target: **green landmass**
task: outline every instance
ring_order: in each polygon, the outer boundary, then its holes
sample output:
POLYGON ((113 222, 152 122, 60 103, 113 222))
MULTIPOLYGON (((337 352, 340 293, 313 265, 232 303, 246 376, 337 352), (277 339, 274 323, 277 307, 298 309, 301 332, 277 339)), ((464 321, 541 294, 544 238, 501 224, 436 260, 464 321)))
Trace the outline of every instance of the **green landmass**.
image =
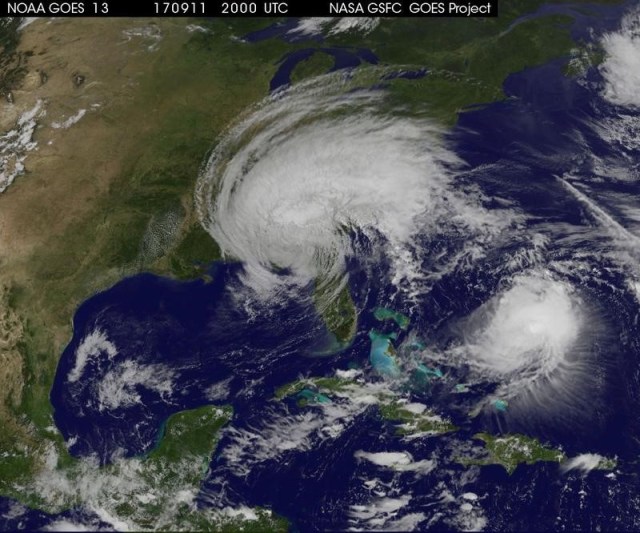
POLYGON ((17 51, 17 46, 19 42, 18 28, 22 20, 17 17, 5 17, 0 20, 0 97, 4 97, 7 101, 12 101, 12 91, 19 83, 26 71, 25 64, 27 58, 24 54, 17 51))
POLYGON ((292 84, 302 81, 309 78, 323 74, 329 71, 334 62, 331 56, 325 53, 318 51, 308 58, 297 64, 291 75, 291 80, 292 84))
MULTIPOLYGON (((414 114, 424 114, 426 104, 428 117, 439 119, 444 125, 454 125, 458 114, 473 105, 492 102, 504 98, 502 83, 508 75, 559 58, 570 59, 572 51, 583 44, 574 42, 570 34, 571 16, 549 14, 514 23, 526 13, 535 13, 540 6, 548 4, 580 4, 572 1, 512 0, 500 4, 500 17, 471 19, 457 18, 427 18, 419 19, 399 18, 389 22, 384 21, 375 29, 364 37, 358 34, 339 34, 331 36, 327 41, 332 45, 355 46, 369 48, 378 56, 381 65, 406 65, 411 68, 426 67, 429 73, 420 80, 397 79, 391 82, 392 96, 391 103, 393 107, 399 106, 414 114)), ((603 0, 584 4, 622 4, 621 0, 603 0)))
POLYGON ((149 453, 146 459, 147 463, 157 466, 176 464, 187 456, 201 459, 199 468, 196 460, 192 466, 199 479, 202 471, 208 468, 209 460, 217 444, 219 430, 230 421, 233 413, 232 408, 228 406, 221 407, 209 406, 205 406, 191 410, 179 412, 169 417, 162 427, 158 445, 149 453))
POLYGON ((603 50, 593 45, 584 45, 572 50, 571 58, 568 62, 565 69, 565 73, 567 76, 574 77, 584 76, 589 68, 599 65, 605 60, 605 54, 603 50))
POLYGON ((279 400, 298 394, 306 389, 311 389, 319 393, 326 395, 330 395, 339 392, 347 391, 357 386, 352 380, 335 377, 312 377, 310 378, 302 379, 283 385, 275 390, 274 397, 279 400))
POLYGON ((599 454, 585 453, 573 458, 568 458, 567 463, 567 469, 571 469, 575 468, 579 469, 583 468, 588 471, 592 470, 601 471, 607 471, 614 470, 617 466, 617 458, 613 456, 613 458, 601 456, 599 454))
POLYGON ((305 388, 297 394, 298 399, 297 403, 299 407, 304 407, 308 405, 333 403, 331 399, 325 395, 319 392, 305 388))
POLYGON ((347 284, 340 288, 340 280, 333 282, 324 282, 318 281, 313 296, 314 301, 326 325, 327 329, 335 338, 337 344, 336 348, 340 349, 349 345, 355 335, 357 326, 357 312, 347 284))
POLYGON ((537 439, 518 434, 499 436, 495 436, 485 433, 478 433, 473 437, 484 442, 487 454, 483 457, 469 458, 459 458, 458 462, 469 465, 486 465, 495 464, 503 466, 509 475, 513 473, 519 464, 526 464, 530 465, 540 462, 563 462, 567 458, 561 450, 548 447, 540 443, 537 439))
POLYGON ((612 470, 616 468, 617 466, 617 459, 615 458, 602 457, 599 462, 595 469, 598 470, 612 470))
POLYGON ((33 508, 50 513, 58 513, 75 507, 102 508, 111 518, 136 530, 214 531, 287 531, 288 523, 265 509, 247 509, 243 515, 198 507, 195 500, 219 440, 219 431, 232 417, 232 407, 204 406, 175 414, 166 421, 158 445, 145 456, 118 460, 102 468, 92 459, 75 459, 68 455, 64 447, 51 447, 46 451, 47 463, 46 468, 30 479, 25 477, 12 496, 33 508))
POLYGON ((420 404, 409 405, 406 401, 399 401, 390 391, 383 389, 366 389, 366 385, 362 385, 349 379, 345 379, 338 377, 312 377, 295 381, 277 388, 274 394, 275 399, 282 400, 286 398, 295 397, 299 407, 330 403, 333 397, 343 397, 365 395, 376 398, 380 414, 383 419, 397 423, 395 431, 397 435, 408 436, 445 434, 459 429, 449 421, 436 414, 425 406, 424 410, 416 409, 420 404))
MULTIPOLYGON (((207 32, 186 33, 187 19, 139 20, 135 24, 160 29, 163 37, 155 51, 148 53, 136 40, 123 41, 122 34, 133 22, 113 19, 57 19, 54 25, 39 20, 18 34, 19 19, 0 20, 0 96, 26 100, 31 91, 47 97, 51 110, 77 109, 78 102, 99 90, 103 107, 99 113, 89 114, 50 146, 45 141, 53 134, 45 128, 38 129, 39 149, 28 165, 28 170, 0 198, 0 223, 8 224, 0 237, 0 425, 0 493, 27 501, 26 481, 40 478, 48 467, 47 459, 54 451, 62 464, 70 463, 58 432, 51 430, 53 422, 49 395, 59 356, 71 336, 71 320, 80 303, 124 277, 143 271, 184 279, 203 276, 208 264, 220 257, 219 249, 199 223, 193 205, 193 189, 202 164, 219 134, 245 109, 268 94, 269 82, 280 59, 291 50, 309 46, 309 42, 292 45, 273 39, 258 43, 244 43, 237 37, 274 22, 266 19, 199 20, 207 32), (85 84, 75 88, 69 80, 68 95, 50 97, 46 90, 91 64, 85 84), (37 75, 44 85, 32 88, 22 85, 27 75, 37 75)), ((501 6, 501 16, 495 19, 386 19, 368 36, 332 35, 324 46, 357 46, 371 49, 385 65, 414 65, 430 69, 424 80, 391 80, 389 105, 451 125, 466 106, 503 99, 502 83, 508 74, 559 57, 568 57, 577 44, 570 39, 567 16, 546 16, 509 27, 516 18, 544 4, 541 0, 514 0, 501 6)), ((358 315, 347 288, 320 313, 340 344, 353 339, 358 315)), ((294 71, 294 82, 315 74, 327 65, 322 54, 317 54, 294 71)), ((599 60, 596 48, 590 61, 599 60)))
MULTIPOLYGON (((76 88, 69 82, 69 95, 52 98, 49 105, 73 105, 79 95, 104 90, 107 103, 99 113, 91 114, 56 138, 55 153, 44 160, 48 145, 42 139, 40 152, 32 157, 32 171, 18 179, 0 198, 0 211, 16 223, 15 249, 0 243, 0 291, 3 295, 1 333, 9 339, 0 349, 5 366, 0 373, 0 494, 28 503, 31 499, 28 483, 47 471, 47 458, 53 449, 61 458, 66 454, 60 435, 51 429, 53 422, 49 396, 60 352, 71 336, 71 318, 82 301, 126 276, 145 271, 178 278, 200 277, 213 260, 221 258, 216 244, 198 222, 193 203, 194 186, 202 164, 216 138, 243 110, 266 95, 275 63, 289 48, 285 43, 271 42, 253 45, 234 40, 235 29, 220 21, 205 21, 210 33, 186 33, 187 20, 157 20, 164 36, 156 52, 147 54, 139 42, 124 46, 120 29, 149 21, 59 19, 53 26, 37 20, 25 32, 27 50, 16 50, 29 60, 24 67, 34 72, 46 68, 50 85, 67 74, 62 70, 66 63, 95 64, 100 83, 76 88), (127 88, 119 75, 118 57, 129 69, 138 68, 127 88), (100 40, 102 33, 113 32, 114 38, 106 43, 100 40), (60 168, 55 165, 60 153, 67 154, 60 168), (55 38, 57 45, 48 51, 48 38, 55 38)), ((28 99, 28 90, 22 89, 15 94, 28 99)), ((147 467, 136 466, 142 476, 154 462, 147 467)), ((113 469, 109 476, 125 474, 113 469)), ((37 133, 46 139, 47 130, 37 133)))
POLYGON ((426 408, 421 412, 408 409, 405 403, 401 403, 396 401, 385 403, 381 403, 379 406, 380 413, 383 418, 390 421, 401 422, 396 428, 396 434, 406 436, 421 434, 436 435, 456 431, 458 428, 449 421, 443 418, 426 408))
POLYGON ((377 320, 381 321, 390 320, 394 321, 401 329, 406 330, 410 323, 410 319, 405 315, 399 312, 390 309, 379 307, 374 310, 374 316, 377 320))

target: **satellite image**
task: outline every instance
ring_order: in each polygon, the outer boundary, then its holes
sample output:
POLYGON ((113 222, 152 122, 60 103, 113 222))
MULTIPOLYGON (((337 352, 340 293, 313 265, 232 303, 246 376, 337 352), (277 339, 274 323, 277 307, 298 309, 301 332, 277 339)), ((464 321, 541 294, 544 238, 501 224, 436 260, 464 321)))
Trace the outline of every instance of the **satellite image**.
POLYGON ((639 0, 501 0, 497 17, 0 17, 0 530, 293 532, 344 531, 639 531, 640 521, 640 9, 639 0))

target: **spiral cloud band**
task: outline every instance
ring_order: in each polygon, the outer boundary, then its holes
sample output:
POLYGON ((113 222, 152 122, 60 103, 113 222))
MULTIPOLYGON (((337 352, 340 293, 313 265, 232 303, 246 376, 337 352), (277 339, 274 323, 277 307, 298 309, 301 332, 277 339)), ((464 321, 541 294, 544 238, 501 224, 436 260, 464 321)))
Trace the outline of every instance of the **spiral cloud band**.
POLYGON ((399 272, 412 270, 406 266, 412 260, 407 248, 418 231, 423 232, 446 215, 449 225, 456 219, 469 230, 486 222, 486 213, 470 199, 463 199, 450 188, 453 179, 451 170, 460 164, 455 154, 446 148, 437 127, 427 120, 381 110, 385 107, 384 90, 358 89, 356 79, 334 74, 314 79, 264 100, 227 133, 214 151, 200 179, 196 197, 202 223, 227 256, 244 262, 246 283, 261 293, 282 283, 282 272, 288 273, 287 282, 302 286, 316 279, 322 282, 336 281, 344 276, 345 258, 359 253, 354 248, 353 232, 365 233, 372 241, 384 242, 384 249, 399 272))

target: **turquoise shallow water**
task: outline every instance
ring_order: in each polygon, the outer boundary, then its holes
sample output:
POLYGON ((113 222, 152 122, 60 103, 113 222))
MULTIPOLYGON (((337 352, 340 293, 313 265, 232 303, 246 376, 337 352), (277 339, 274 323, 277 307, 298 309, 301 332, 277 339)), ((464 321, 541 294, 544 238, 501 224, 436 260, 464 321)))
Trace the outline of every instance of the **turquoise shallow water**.
MULTIPOLYGON (((550 241, 550 257, 571 262, 574 253, 586 255, 584 278, 566 276, 616 316, 615 333, 625 344, 604 344, 601 352, 617 362, 601 376, 603 397, 601 414, 587 424, 568 426, 560 409, 543 424, 534 412, 524 413, 514 400, 504 412, 494 402, 483 417, 467 418, 473 402, 496 397, 493 389, 466 382, 465 370, 440 363, 445 372, 431 365, 415 369, 430 378, 430 387, 410 398, 453 416, 460 430, 447 436, 406 441, 370 408, 332 441, 323 434, 311 448, 284 446, 285 452, 252 464, 248 475, 238 475, 229 455, 214 456, 205 489, 208 498, 225 496, 228 505, 267 505, 288 518, 298 531, 368 529, 349 509, 365 506, 373 515, 380 504, 364 481, 380 480, 408 502, 396 516, 426 515, 417 529, 460 530, 465 526, 456 522, 461 505, 472 505, 461 494, 479 494, 473 513, 484 513, 488 530, 565 529, 637 530, 639 484, 637 476, 638 339, 635 321, 639 304, 615 269, 601 271, 592 251, 593 239, 577 243, 563 233, 571 224, 588 232, 594 225, 581 204, 566 195, 554 176, 572 167, 570 155, 584 153, 638 159, 638 151, 620 154, 585 129, 585 116, 596 120, 616 111, 603 106, 592 89, 565 79, 561 63, 514 75, 506 84, 510 99, 463 115, 456 137, 456 150, 474 170, 465 177, 497 203, 506 199, 532 215, 531 232, 559 228, 550 241), (588 452, 619 456, 620 472, 612 479, 604 473, 561 473, 555 463, 520 466, 510 477, 499 467, 488 466, 472 471, 455 462, 459 447, 473 445, 472 435, 478 431, 527 433, 562 445, 569 455, 588 452), (437 460, 437 468, 422 476, 413 471, 395 471, 353 458, 362 450, 368 453, 409 453, 416 461, 437 460), (450 394, 438 372, 459 380, 450 394), (450 491, 451 505, 444 503, 443 488, 450 491)), ((177 283, 145 275, 122 283, 86 303, 77 313, 73 339, 61 363, 54 399, 58 426, 79 437, 73 452, 113 451, 111 444, 126 446, 132 452, 149 444, 168 412, 211 401, 206 394, 212 386, 231 378, 228 394, 218 400, 235 404, 233 427, 220 442, 220 451, 242 448, 250 461, 266 449, 276 451, 320 412, 326 403, 312 391, 303 393, 313 401, 298 412, 294 401, 287 405, 272 400, 275 388, 303 376, 328 375, 355 362, 381 376, 398 376, 404 336, 377 331, 385 325, 372 321, 373 310, 381 305, 396 306, 411 315, 411 327, 431 348, 446 344, 452 332, 448 326, 497 293, 504 256, 519 245, 510 241, 472 269, 445 276, 413 311, 393 300, 383 265, 366 280, 362 269, 352 269, 351 289, 362 313, 354 346, 330 358, 308 358, 318 338, 326 333, 312 309, 293 302, 269 315, 249 317, 233 298, 238 277, 225 266, 215 275, 213 284, 177 283), (114 366, 129 360, 167 364, 175 373, 175 388, 168 398, 149 390, 139 390, 145 405, 101 412, 96 406, 94 385, 114 366), (118 359, 94 358, 76 392, 66 382, 77 346, 98 326, 119 349, 118 359)), ((592 193, 619 193, 630 199, 638 198, 638 183, 599 182, 592 193)), ((455 253, 455 235, 421 243, 441 253, 455 253)), ((5 530, 19 527, 5 500, 0 502, 0 523, 5 530)), ((34 512, 21 518, 23 528, 40 527, 48 518, 34 512)), ((590 159, 585 157, 584 176, 589 176, 590 159)), ((568 412, 577 421, 581 413, 568 412)), ((596 71, 589 81, 598 83, 596 71)), ((597 391, 588 391, 595 402, 597 391)))
POLYGON ((391 341, 397 337, 396 333, 385 334, 372 330, 368 333, 371 341, 370 357, 370 361, 374 369, 379 373, 385 376, 394 377, 400 377, 400 371, 394 355, 395 351, 391 341))

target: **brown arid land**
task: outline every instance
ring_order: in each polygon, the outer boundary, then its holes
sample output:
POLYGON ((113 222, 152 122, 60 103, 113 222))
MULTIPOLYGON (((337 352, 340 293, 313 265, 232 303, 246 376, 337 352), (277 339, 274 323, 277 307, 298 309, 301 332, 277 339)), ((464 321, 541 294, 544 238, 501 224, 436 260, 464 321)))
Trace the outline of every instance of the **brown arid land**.
POLYGON ((38 19, 21 30, 19 50, 26 58, 24 74, 12 89, 10 100, 0 104, 0 129, 4 132, 15 130, 27 137, 19 151, 25 169, 0 196, 0 424, 5 428, 0 437, 0 448, 6 452, 0 463, 0 492, 11 493, 13 484, 37 471, 43 444, 61 439, 52 433, 51 407, 48 396, 59 355, 70 337, 73 312, 83 300, 126 275, 145 270, 180 277, 199 276, 195 261, 208 262, 218 257, 217 247, 195 220, 192 205, 193 186, 204 158, 223 128, 245 108, 267 94, 269 76, 283 45, 254 46, 238 40, 228 25, 197 26, 187 19, 59 19, 38 19), (35 123, 29 131, 19 119, 31 112, 35 123))

